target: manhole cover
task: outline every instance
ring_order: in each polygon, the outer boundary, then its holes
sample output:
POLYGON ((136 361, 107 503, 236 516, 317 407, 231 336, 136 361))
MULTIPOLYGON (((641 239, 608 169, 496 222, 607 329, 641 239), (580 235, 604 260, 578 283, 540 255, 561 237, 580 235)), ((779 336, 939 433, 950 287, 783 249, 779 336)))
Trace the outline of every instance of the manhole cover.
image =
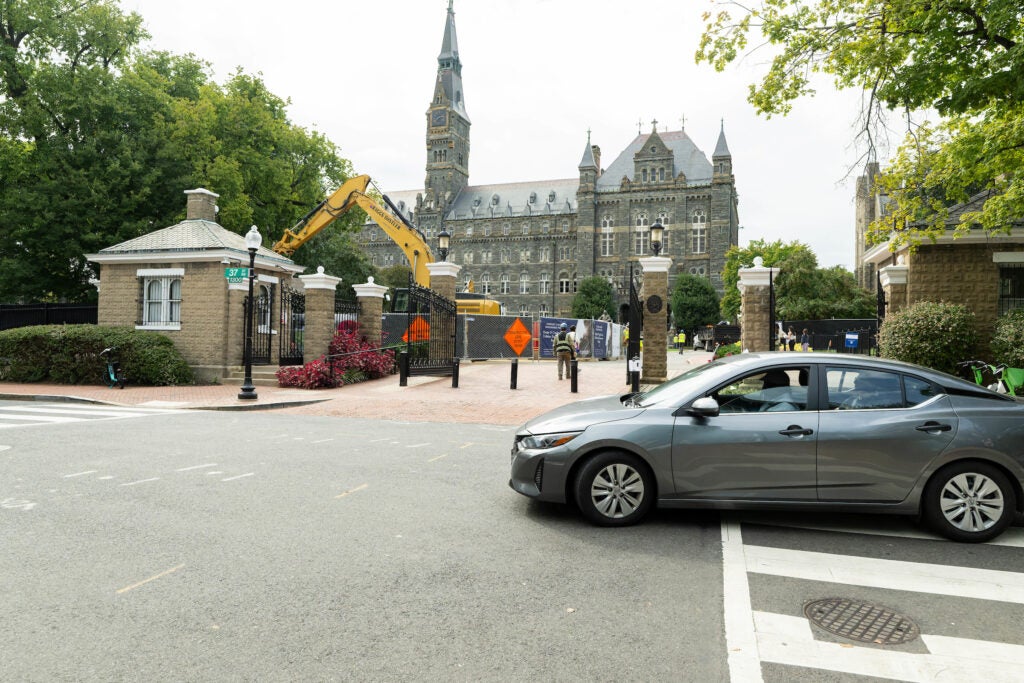
POLYGON ((884 645, 902 644, 915 639, 919 634, 919 628, 911 619, 886 608, 861 601, 839 598, 828 598, 808 603, 804 609, 805 616, 812 622, 832 634, 860 642, 884 645))

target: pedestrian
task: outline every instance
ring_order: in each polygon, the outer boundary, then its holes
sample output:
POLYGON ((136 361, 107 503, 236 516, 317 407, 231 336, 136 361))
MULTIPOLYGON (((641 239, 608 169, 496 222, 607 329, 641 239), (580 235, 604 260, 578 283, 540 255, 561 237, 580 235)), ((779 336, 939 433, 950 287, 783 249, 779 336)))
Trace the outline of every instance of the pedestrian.
POLYGON ((565 370, 564 376, 568 378, 571 371, 571 366, 570 362, 574 356, 574 345, 569 335, 568 329, 566 324, 562 323, 558 332, 553 339, 553 349, 557 359, 558 380, 563 380, 563 366, 565 370))
POLYGON ((569 334, 570 340, 573 345, 574 351, 574 357, 579 356, 580 345, 576 330, 576 325, 571 325, 570 327, 569 334))
POLYGON ((808 329, 804 328, 801 335, 800 339, 801 349, 803 351, 810 351, 810 341, 808 329))
POLYGON ((787 333, 786 338, 789 351, 795 351, 796 337, 795 333, 792 328, 793 327, 789 327, 787 333))

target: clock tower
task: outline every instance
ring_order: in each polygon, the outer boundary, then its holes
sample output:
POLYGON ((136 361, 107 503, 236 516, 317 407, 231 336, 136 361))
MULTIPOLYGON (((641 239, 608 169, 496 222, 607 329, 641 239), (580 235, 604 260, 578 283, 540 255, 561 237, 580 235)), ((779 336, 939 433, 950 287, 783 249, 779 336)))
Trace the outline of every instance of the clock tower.
POLYGON ((469 138, 470 121, 465 108, 461 71, 462 67, 458 51, 454 18, 453 0, 449 0, 442 47, 438 59, 438 69, 432 101, 426 113, 427 123, 426 145, 427 155, 424 201, 421 211, 425 213, 445 212, 468 182, 469 138))

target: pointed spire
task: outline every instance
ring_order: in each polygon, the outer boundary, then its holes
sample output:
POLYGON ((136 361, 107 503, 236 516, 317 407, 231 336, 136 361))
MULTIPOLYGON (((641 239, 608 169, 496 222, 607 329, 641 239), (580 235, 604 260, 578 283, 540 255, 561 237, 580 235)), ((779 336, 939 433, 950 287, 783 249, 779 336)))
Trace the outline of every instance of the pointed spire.
POLYGON ((449 0, 449 4, 447 14, 441 51, 438 58, 439 62, 446 60, 453 60, 458 64, 458 49, 454 18, 453 0, 449 0))
POLYGON ((720 132, 715 149, 712 156, 713 158, 718 157, 732 157, 726 141, 724 130, 724 117, 721 121, 721 127, 720 132))
POLYGON ((588 128, 587 135, 587 142, 585 151, 581 161, 578 167, 580 170, 591 169, 597 169, 597 163, 593 153, 593 148, 591 142, 591 132, 588 128))

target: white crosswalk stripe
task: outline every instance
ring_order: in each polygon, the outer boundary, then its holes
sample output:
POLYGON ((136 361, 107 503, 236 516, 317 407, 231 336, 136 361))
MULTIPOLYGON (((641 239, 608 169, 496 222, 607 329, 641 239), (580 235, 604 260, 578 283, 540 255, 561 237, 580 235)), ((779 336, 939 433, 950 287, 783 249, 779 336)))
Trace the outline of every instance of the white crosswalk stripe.
POLYGON ((19 405, 0 405, 0 429, 6 429, 46 424, 54 424, 96 420, 110 420, 136 418, 161 414, 180 413, 180 410, 172 409, 149 408, 80 404, 56 403, 25 406, 19 405))
MULTIPOLYGON (((759 575, 794 583, 802 581, 893 591, 934 595, 937 599, 978 600, 980 605, 1024 605, 1024 573, 945 564, 938 564, 829 553, 744 543, 740 521, 723 517, 722 527, 725 627, 731 681, 763 681, 762 665, 768 664, 901 681, 954 681, 958 680, 1021 681, 1019 665, 1024 659, 1024 643, 991 641, 922 632, 919 639, 926 651, 856 644, 821 638, 806 617, 754 609, 758 596, 752 596, 751 577, 759 575)), ((915 531, 904 535, 919 541, 950 543, 915 531)), ((1019 547, 1019 529, 1012 529, 1004 546, 1019 547)), ((824 531, 825 525, 794 524, 795 529, 807 525, 824 531)), ((852 533, 838 525, 829 532, 852 533)), ((904 536, 895 531, 889 536, 904 536)))

